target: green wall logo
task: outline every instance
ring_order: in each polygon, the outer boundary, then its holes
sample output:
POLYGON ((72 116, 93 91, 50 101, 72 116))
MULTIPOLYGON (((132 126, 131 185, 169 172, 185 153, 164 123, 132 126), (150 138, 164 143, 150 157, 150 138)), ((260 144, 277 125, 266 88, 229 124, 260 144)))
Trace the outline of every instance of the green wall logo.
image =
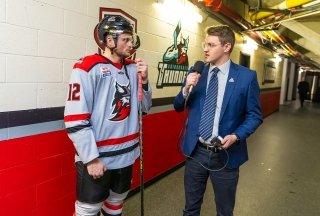
POLYGON ((173 45, 167 48, 167 49, 163 56, 163 62, 158 62, 158 77, 156 87, 161 88, 169 86, 181 86, 183 81, 187 74, 189 66, 188 56, 187 51, 188 51, 189 37, 184 38, 181 33, 181 25, 180 21, 179 21, 173 34, 173 45))

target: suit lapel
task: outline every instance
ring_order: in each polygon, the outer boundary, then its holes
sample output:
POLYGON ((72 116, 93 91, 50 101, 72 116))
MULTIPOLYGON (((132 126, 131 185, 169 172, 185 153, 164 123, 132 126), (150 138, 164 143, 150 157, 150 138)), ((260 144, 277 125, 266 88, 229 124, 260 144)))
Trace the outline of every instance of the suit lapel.
POLYGON ((220 120, 221 120, 223 116, 226 109, 227 105, 228 104, 233 91, 234 91, 234 88, 238 79, 237 80, 239 73, 239 69, 236 64, 234 64, 231 60, 229 74, 227 80, 224 97, 223 99, 221 111, 220 116, 220 120))

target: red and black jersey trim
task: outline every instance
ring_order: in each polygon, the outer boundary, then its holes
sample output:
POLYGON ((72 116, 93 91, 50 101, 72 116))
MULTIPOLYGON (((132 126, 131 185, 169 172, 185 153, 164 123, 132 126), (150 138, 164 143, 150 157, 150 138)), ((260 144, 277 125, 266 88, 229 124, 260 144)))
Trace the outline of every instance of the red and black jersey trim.
POLYGON ((99 158, 106 157, 116 156, 119 155, 127 153, 132 151, 136 148, 138 147, 139 143, 137 143, 127 148, 122 149, 114 151, 106 152, 100 152, 99 154, 99 158))
POLYGON ((126 65, 133 64, 137 63, 133 60, 131 59, 125 59, 125 61, 124 61, 126 65))
POLYGON ((85 128, 91 127, 92 126, 90 123, 86 125, 80 125, 72 127, 66 128, 67 133, 69 134, 74 133, 81 130, 85 128))
POLYGON ((118 138, 113 138, 101 141, 96 142, 96 143, 98 147, 114 145, 121 144, 125 142, 133 140, 139 137, 139 132, 136 132, 138 133, 130 134, 130 135, 118 138))
MULTIPOLYGON (((93 54, 95 55, 90 55, 83 58, 79 59, 77 63, 74 64, 73 69, 78 68, 84 71, 88 72, 96 65, 100 63, 108 64, 112 64, 114 66, 119 69, 121 69, 123 65, 123 63, 117 63, 113 62, 104 56, 97 54, 93 54)), ((133 64, 136 62, 133 60, 129 59, 125 59, 124 64, 126 65, 133 64)))
POLYGON ((90 119, 91 115, 90 113, 82 113, 84 114, 80 114, 68 115, 64 116, 64 122, 78 121, 82 120, 86 120, 90 119))
POLYGON ((78 62, 74 65, 73 69, 78 68, 84 71, 88 72, 96 65, 100 63, 111 63, 108 59, 103 56, 98 54, 93 54, 95 55, 90 55, 78 60, 78 62))

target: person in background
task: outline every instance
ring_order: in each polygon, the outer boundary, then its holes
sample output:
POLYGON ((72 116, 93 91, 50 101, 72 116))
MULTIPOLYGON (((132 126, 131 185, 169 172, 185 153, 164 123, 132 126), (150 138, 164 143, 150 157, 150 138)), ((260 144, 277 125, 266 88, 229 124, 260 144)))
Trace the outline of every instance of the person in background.
POLYGON ((206 29, 206 34, 203 45, 205 64, 203 70, 196 73, 189 72, 180 91, 174 100, 174 108, 178 113, 188 108, 188 120, 184 136, 182 140, 182 150, 186 158, 184 179, 185 197, 185 207, 183 211, 183 216, 199 216, 208 179, 209 177, 215 194, 216 216, 232 216, 235 204, 236 192, 239 175, 239 166, 248 160, 247 145, 247 139, 259 126, 263 122, 262 118, 259 95, 259 87, 256 72, 232 62, 230 57, 235 41, 235 35, 230 27, 223 25, 221 26, 211 26, 206 29), (193 88, 190 93, 191 85, 193 88))
POLYGON ((65 107, 64 120, 68 135, 74 145, 76 152, 75 158, 77 175, 76 190, 77 200, 75 204, 75 215, 79 216, 114 215, 121 215, 124 200, 130 189, 132 178, 132 165, 139 155, 139 128, 138 73, 142 75, 143 91, 142 111, 147 113, 151 105, 151 88, 148 82, 148 66, 144 60, 140 59, 134 61, 127 58, 131 55, 133 50, 139 48, 139 40, 135 37, 132 26, 128 20, 118 15, 108 15, 98 23, 95 29, 97 33, 99 41, 105 48, 103 55, 96 54, 87 56, 81 59, 74 65, 69 84, 69 93, 65 107))
POLYGON ((303 107, 304 102, 307 97, 307 96, 309 92, 309 84, 303 77, 302 80, 298 83, 298 87, 297 87, 298 89, 300 104, 301 107, 303 107))

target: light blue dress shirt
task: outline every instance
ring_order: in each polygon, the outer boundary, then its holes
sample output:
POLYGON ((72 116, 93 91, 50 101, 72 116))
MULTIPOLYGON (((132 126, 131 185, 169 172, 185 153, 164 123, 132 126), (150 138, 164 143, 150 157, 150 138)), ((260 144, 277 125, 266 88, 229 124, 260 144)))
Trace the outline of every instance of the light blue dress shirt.
MULTIPOLYGON (((212 132, 212 137, 208 139, 211 140, 213 136, 214 137, 218 136, 219 134, 218 128, 219 124, 219 120, 221 111, 222 104, 226 86, 227 81, 229 73, 230 65, 230 58, 227 62, 222 65, 221 65, 218 67, 220 70, 217 75, 218 77, 218 92, 216 109, 214 121, 212 127, 213 127, 212 132)), ((212 71, 216 66, 210 64, 208 76, 207 81, 207 87, 208 89, 209 82, 212 75, 213 74, 212 71)))

